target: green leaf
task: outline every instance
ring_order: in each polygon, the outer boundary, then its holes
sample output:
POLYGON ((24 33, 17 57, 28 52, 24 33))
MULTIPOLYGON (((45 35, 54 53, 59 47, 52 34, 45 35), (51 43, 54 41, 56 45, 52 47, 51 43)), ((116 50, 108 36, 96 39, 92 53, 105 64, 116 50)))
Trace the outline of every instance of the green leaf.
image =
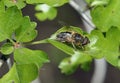
POLYGON ((66 58, 63 60, 62 61, 59 66, 59 67, 61 70, 61 72, 66 74, 67 75, 74 73, 78 66, 78 64, 75 64, 71 63, 70 58, 66 58))
POLYGON ((29 4, 39 3, 43 3, 47 4, 51 6, 60 6, 68 2, 70 0, 27 0, 25 1, 29 4))
POLYGON ((2 41, 6 39, 11 39, 11 37, 15 29, 17 29, 20 25, 22 20, 22 16, 21 11, 19 11, 16 7, 13 7, 9 8, 4 12, 1 11, 0 14, 0 38, 1 36, 0 41, 2 41))
POLYGON ((0 83, 29 83, 35 79, 38 75, 38 69, 36 65, 34 64, 26 64, 18 65, 14 63, 14 64, 9 72, 0 79, 0 83))
POLYGON ((20 27, 15 31, 15 35, 17 42, 28 42, 33 40, 37 35, 37 31, 35 30, 36 24, 35 22, 30 22, 30 21, 29 17, 24 17, 22 23, 21 22, 21 27, 20 27))
POLYGON ((80 64, 85 64, 83 63, 89 62, 89 64, 92 60, 91 56, 88 55, 79 51, 75 51, 75 52, 70 58, 66 58, 60 63, 59 68, 61 69, 62 73, 68 74, 72 74, 76 69, 76 67, 77 69, 80 64))
POLYGON ((74 49, 67 45, 57 41, 50 39, 48 39, 48 42, 56 47, 66 53, 70 55, 73 55, 74 53, 74 49))
POLYGON ((95 6, 100 6, 103 5, 105 6, 110 3, 108 2, 111 0, 85 0, 91 7, 93 6, 97 7, 95 6))
POLYGON ((75 53, 71 58, 71 60, 72 62, 77 64, 77 63, 81 64, 82 63, 89 62, 93 59, 92 58, 86 51, 75 51, 75 53))
POLYGON ((94 8, 91 12, 92 17, 93 21, 95 24, 97 28, 98 28, 103 32, 109 31, 107 30, 113 26, 118 27, 119 29, 120 23, 119 24, 120 20, 119 21, 120 17, 120 14, 119 16, 120 12, 119 10, 120 8, 119 4, 120 6, 120 0, 110 0, 109 4, 108 5, 104 7, 105 6, 99 6, 94 8))
POLYGON ((120 68, 120 58, 118 57, 119 58, 118 63, 118 68, 120 68))
POLYGON ((4 2, 2 1, 0 1, 0 10, 1 8, 0 13, 3 13, 5 11, 4 2))
MULTIPOLYGON (((107 62, 108 62, 112 65, 116 67, 120 66, 118 64, 119 59, 118 56, 119 58, 119 53, 115 51, 116 52, 109 52, 108 54, 108 51, 105 55, 105 58, 107 62)), ((113 50, 112 49, 112 51, 113 51, 113 50)))
POLYGON ((105 40, 104 36, 101 31, 97 30, 93 30, 93 32, 92 30, 89 36, 90 41, 90 45, 89 43, 88 48, 87 53, 93 57, 97 59, 103 58, 104 54, 103 50, 104 52, 104 48, 106 44, 106 38, 105 40))
MULTIPOLYGON (((4 2, 2 1, 0 1, 0 17, 2 17, 2 15, 5 11, 4 2)), ((0 42, 4 40, 6 37, 4 37, 4 36, 0 31, 0 35, 1 39, 0 37, 0 42)))
POLYGON ((14 64, 8 73, 5 75, 0 79, 0 83, 14 83, 12 82, 16 83, 20 83, 20 81, 17 73, 16 64, 14 64))
POLYGON ((120 36, 119 38, 120 32, 120 30, 116 27, 111 27, 106 34, 107 39, 110 39, 110 41, 119 42, 120 42, 120 36))
POLYGON ((91 6, 95 6, 106 5, 108 4, 110 0, 94 0, 91 4, 91 6))
POLYGON ((35 80, 36 77, 37 79, 38 73, 38 67, 34 64, 25 64, 17 65, 16 63, 17 75, 18 73, 20 83, 29 83, 34 80, 35 80))
POLYGON ((92 31, 90 39, 92 39, 93 37, 93 39, 95 42, 96 43, 92 42, 95 44, 91 45, 92 43, 91 41, 90 46, 87 46, 91 49, 90 50, 89 52, 94 55, 91 55, 95 58, 100 58, 104 57, 108 62, 114 66, 116 66, 117 68, 118 64, 118 58, 120 53, 119 52, 119 45, 120 37, 119 39, 120 30, 118 28, 114 27, 113 27, 109 29, 107 33, 105 33, 105 38, 103 35, 99 30, 94 30, 92 31))
MULTIPOLYGON (((2 10, 0 13, 0 19, 1 17, 0 22, 1 27, 0 25, 0 32, 1 30, 0 35, 0 41, 2 41, 6 39, 10 39, 12 40, 11 38, 14 32, 15 32, 15 36, 17 40, 17 42, 29 42, 33 40, 37 35, 37 31, 35 30, 36 24, 35 22, 30 22, 30 21, 29 17, 22 17, 21 11, 19 10, 15 7, 12 7, 8 8, 4 13, 4 8, 2 13, 2 10)), ((2 8, 2 3, 1 6, 2 8)))
POLYGON ((81 67, 84 71, 89 71, 91 67, 90 66, 90 62, 88 62, 81 64, 80 68, 81 67))
POLYGON ((35 15, 37 19, 41 21, 45 21, 47 18, 46 14, 42 13, 36 13, 35 15))
POLYGON ((49 61, 45 52, 39 50, 35 50, 35 51, 25 48, 17 48, 16 50, 15 48, 14 57, 15 62, 14 64, 10 71, 0 79, 0 83, 13 83, 11 82, 18 83, 29 83, 35 79, 38 75, 38 71, 39 69, 43 64, 44 63, 49 61))
POLYGON ((38 66, 36 67, 40 67, 44 64, 42 63, 49 62, 48 57, 47 59, 47 54, 45 52, 38 50, 32 50, 25 48, 19 48, 15 50, 14 54, 14 58, 17 64, 35 64, 38 66))
POLYGON ((6 55, 10 54, 14 51, 14 47, 13 46, 11 43, 5 43, 1 48, 1 53, 5 54, 6 55))
POLYGON ((106 49, 105 54, 105 59, 110 63, 115 66, 118 66, 118 62, 119 58, 118 58, 120 54, 119 47, 120 43, 120 39, 119 34, 120 36, 120 30, 118 28, 114 27, 111 28, 111 30, 110 28, 106 34, 107 41, 106 44, 105 51, 106 49))
POLYGON ((35 14, 37 18, 41 21, 43 21, 47 19, 52 20, 56 17, 57 13, 57 12, 56 8, 50 6, 46 4, 40 4, 35 7, 35 8, 37 11, 41 11, 35 14))
POLYGON ((27 2, 29 4, 37 4, 35 3, 39 4, 37 3, 43 3, 47 4, 51 6, 56 6, 54 7, 65 5, 63 4, 68 3, 69 0, 4 0, 5 5, 8 7, 16 6, 20 9, 24 8, 26 5, 27 2), (25 2, 26 2, 26 3, 25 3, 25 2))
POLYGON ((5 5, 8 7, 17 6, 19 9, 23 9, 21 8, 25 7, 26 4, 23 2, 26 0, 4 0, 5 5))

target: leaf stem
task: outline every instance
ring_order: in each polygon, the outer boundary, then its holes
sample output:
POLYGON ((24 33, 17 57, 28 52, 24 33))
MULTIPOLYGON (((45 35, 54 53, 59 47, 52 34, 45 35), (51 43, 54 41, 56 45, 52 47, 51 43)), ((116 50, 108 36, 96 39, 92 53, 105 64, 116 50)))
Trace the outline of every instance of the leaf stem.
POLYGON ((48 39, 44 39, 44 40, 37 41, 26 44, 28 45, 33 45, 37 44, 48 43, 48 39))
POLYGON ((12 39, 8 38, 9 39, 11 43, 15 44, 15 43, 12 39))

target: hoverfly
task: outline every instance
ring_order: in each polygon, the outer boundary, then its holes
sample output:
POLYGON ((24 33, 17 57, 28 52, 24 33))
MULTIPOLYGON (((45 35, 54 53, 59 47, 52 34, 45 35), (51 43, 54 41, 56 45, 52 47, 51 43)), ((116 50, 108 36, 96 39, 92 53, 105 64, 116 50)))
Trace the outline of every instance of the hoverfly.
POLYGON ((73 44, 71 45, 75 48, 78 47, 82 48, 89 43, 91 42, 89 41, 88 37, 82 35, 76 32, 72 31, 66 31, 64 32, 60 32, 56 37, 58 38, 56 38, 58 41, 70 44, 73 44))

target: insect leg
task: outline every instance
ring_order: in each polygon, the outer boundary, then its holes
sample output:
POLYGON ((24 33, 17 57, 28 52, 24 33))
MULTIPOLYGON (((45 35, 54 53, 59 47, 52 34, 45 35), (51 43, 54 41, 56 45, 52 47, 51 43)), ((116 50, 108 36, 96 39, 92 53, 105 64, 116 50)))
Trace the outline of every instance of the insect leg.
POLYGON ((73 42, 71 43, 74 49, 77 50, 77 49, 73 42))

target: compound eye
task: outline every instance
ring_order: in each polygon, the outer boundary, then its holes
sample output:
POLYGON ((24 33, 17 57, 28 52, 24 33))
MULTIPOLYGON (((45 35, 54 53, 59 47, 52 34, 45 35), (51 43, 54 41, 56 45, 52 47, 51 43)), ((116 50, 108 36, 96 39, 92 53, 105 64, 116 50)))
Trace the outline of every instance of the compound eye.
POLYGON ((83 42, 84 41, 82 36, 79 34, 75 34, 75 37, 74 37, 77 43, 78 42, 83 42))

